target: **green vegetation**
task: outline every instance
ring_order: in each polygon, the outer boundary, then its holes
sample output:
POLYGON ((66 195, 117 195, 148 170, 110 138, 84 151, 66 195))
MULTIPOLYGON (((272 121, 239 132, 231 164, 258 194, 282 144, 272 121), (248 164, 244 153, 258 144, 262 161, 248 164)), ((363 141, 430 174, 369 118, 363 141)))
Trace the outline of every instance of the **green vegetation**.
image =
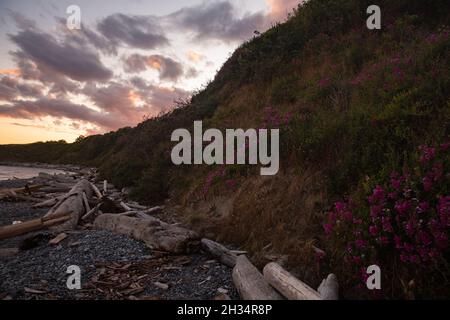
MULTIPOLYGON (((0 146, 0 160, 78 163, 100 167, 100 173, 119 187, 130 186, 138 199, 154 204, 168 198, 185 208, 185 213, 202 231, 215 233, 219 238, 238 243, 251 251, 256 259, 264 260, 263 248, 270 244, 273 252, 289 255, 289 262, 308 283, 316 284, 330 268, 340 276, 347 274, 339 264, 316 263, 310 247, 313 243, 334 256, 337 245, 324 237, 322 225, 326 220, 325 214, 337 200, 354 196, 383 183, 393 171, 401 172, 413 160, 419 145, 435 145, 446 142, 450 132, 450 15, 450 4, 447 0, 425 1, 416 0, 378 1, 383 13, 382 31, 371 31, 366 28, 366 9, 372 2, 353 0, 311 0, 296 11, 287 22, 276 26, 238 48, 209 85, 188 103, 179 106, 169 114, 142 123, 135 128, 127 128, 101 136, 93 136, 82 139, 73 144, 57 143, 42 143, 25 146, 0 146), (281 127, 281 174, 267 181, 258 176, 259 170, 245 166, 233 166, 222 170, 216 167, 174 167, 170 161, 170 134, 177 128, 192 128, 193 120, 203 120, 204 127, 227 128, 281 127), (218 217, 216 205, 206 206, 220 196, 236 199, 228 214, 218 217)), ((450 286, 442 280, 434 292, 424 289, 419 282, 413 289, 422 297, 448 297, 450 286)), ((384 297, 406 298, 411 295, 401 290, 400 278, 391 278, 392 288, 383 292, 384 297)), ((358 289, 344 281, 343 296, 358 296, 358 289)))

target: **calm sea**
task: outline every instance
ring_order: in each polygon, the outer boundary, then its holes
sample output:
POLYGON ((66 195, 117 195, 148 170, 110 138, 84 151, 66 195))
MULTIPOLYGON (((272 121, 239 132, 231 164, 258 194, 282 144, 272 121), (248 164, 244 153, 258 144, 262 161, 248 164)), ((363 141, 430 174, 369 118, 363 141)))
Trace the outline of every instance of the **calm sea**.
POLYGON ((41 172, 52 174, 57 173, 63 173, 63 171, 54 169, 35 168, 29 167, 2 166, 0 164, 0 181, 12 179, 16 178, 21 179, 28 179, 37 176, 41 172))

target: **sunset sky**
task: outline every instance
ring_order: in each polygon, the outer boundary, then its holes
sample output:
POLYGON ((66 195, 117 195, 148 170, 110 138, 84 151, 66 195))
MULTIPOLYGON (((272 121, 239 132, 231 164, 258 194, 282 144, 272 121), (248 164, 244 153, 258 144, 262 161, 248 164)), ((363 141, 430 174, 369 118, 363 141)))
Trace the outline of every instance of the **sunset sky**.
POLYGON ((69 0, 14 0, 10 1, 0 0, 0 140, 0 144, 21 143, 62 139, 71 142, 79 136, 108 132, 126 126, 134 126, 145 118, 165 112, 174 106, 174 101, 187 98, 195 91, 202 88, 213 76, 239 44, 253 36, 255 30, 262 32, 276 22, 284 19, 300 0, 219 0, 215 1, 189 0, 69 0), (69 30, 66 25, 66 10, 71 4, 81 7, 82 30, 69 30))

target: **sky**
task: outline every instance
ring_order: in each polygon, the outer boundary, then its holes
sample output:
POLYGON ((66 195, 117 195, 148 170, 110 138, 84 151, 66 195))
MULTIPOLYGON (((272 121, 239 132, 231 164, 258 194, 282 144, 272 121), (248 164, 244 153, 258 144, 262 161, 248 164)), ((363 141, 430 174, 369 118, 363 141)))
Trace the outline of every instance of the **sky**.
POLYGON ((178 101, 184 101, 214 78, 215 74, 238 46, 255 35, 255 31, 263 32, 277 22, 285 20, 287 15, 298 5, 298 0, 71 0, 0 0, 0 144, 32 143, 37 141, 64 140, 72 143, 77 137, 109 132, 123 127, 134 126, 146 119, 160 115, 173 109, 178 101), (67 25, 67 8, 72 5, 78 6, 81 14, 81 29, 70 29, 67 25))

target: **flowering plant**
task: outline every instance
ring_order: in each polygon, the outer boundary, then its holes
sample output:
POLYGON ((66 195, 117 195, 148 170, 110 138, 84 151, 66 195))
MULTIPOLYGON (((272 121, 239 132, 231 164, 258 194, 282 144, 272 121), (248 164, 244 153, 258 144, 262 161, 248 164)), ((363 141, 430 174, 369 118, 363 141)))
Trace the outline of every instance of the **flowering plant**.
POLYGON ((384 184, 376 185, 370 194, 362 199, 356 199, 335 203, 334 208, 328 215, 323 226, 327 239, 342 247, 344 263, 349 266, 355 276, 350 278, 362 289, 367 278, 365 270, 368 266, 376 264, 386 271, 386 275, 394 277, 394 267, 399 265, 406 271, 407 281, 421 281, 417 278, 439 271, 444 266, 448 266, 450 249, 449 241, 450 233, 450 142, 437 147, 421 146, 413 171, 404 170, 403 174, 393 172, 384 184))

